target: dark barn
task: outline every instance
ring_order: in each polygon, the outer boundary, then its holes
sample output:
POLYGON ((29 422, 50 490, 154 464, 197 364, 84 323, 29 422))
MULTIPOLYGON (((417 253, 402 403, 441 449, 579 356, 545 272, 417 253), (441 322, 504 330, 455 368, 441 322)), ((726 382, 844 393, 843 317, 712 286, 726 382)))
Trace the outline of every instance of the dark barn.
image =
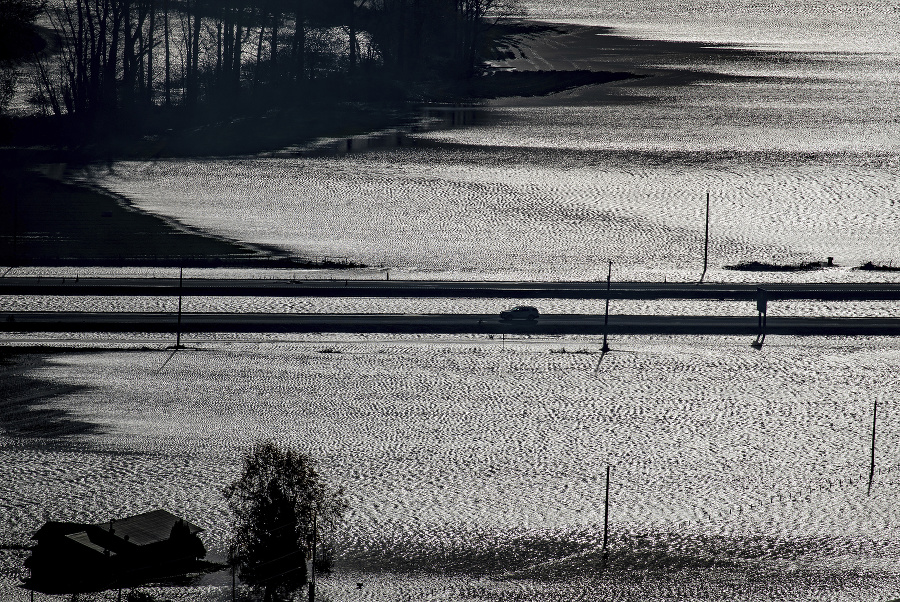
POLYGON ((203 529, 164 510, 154 511, 96 524, 49 521, 32 536, 36 543, 24 565, 30 570, 30 576, 24 583, 25 588, 48 593, 84 592, 134 586, 203 571, 209 564, 200 561, 207 553, 197 534, 203 529))

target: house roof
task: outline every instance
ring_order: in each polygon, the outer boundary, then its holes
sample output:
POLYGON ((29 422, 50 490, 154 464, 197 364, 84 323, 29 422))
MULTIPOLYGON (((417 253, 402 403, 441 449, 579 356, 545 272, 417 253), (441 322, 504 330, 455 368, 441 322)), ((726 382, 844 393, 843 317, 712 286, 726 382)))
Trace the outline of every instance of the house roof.
POLYGON ((108 533, 112 527, 112 535, 122 540, 127 539, 128 543, 139 546, 166 540, 171 536, 172 528, 179 520, 187 526, 190 533, 194 534, 203 531, 202 528, 176 516, 165 510, 160 509, 102 523, 91 524, 49 521, 34 534, 33 539, 52 538, 63 536, 67 536, 74 541, 87 545, 90 540, 85 532, 93 528, 102 530, 108 533))
POLYGON ((79 532, 66 535, 67 538, 87 548, 100 554, 105 554, 113 557, 115 553, 93 542, 86 531, 79 532))
POLYGON ((169 539, 173 527, 178 521, 182 521, 188 528, 191 534, 203 531, 201 527, 192 524, 164 510, 161 509, 107 522, 95 524, 95 526, 109 532, 111 526, 115 536, 124 540, 127 535, 127 541, 135 545, 141 546, 169 539))
POLYGON ((52 521, 47 521, 31 538, 38 541, 42 538, 54 538, 83 530, 87 525, 83 523, 52 521))

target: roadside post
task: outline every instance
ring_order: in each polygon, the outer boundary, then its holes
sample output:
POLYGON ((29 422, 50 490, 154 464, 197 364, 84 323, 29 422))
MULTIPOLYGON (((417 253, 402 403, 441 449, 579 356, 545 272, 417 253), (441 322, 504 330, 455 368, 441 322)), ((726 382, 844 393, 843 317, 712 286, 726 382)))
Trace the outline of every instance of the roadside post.
POLYGON ((603 343, 601 349, 602 354, 610 351, 610 348, 608 344, 608 326, 609 306, 610 298, 611 276, 611 270, 612 262, 610 259, 608 270, 606 295, 604 325, 604 334, 603 343))
POLYGON ((175 348, 177 349, 181 348, 180 338, 181 334, 182 305, 183 287, 183 267, 180 267, 179 276, 179 286, 178 309, 178 315, 176 339, 176 343, 175 348))
POLYGON ((702 284, 707 270, 708 264, 709 234, 710 201, 710 196, 707 191, 706 198, 706 208, 705 231, 704 258, 703 269, 698 284, 702 284))
POLYGON ((768 293, 765 289, 757 288, 757 309, 759 316, 759 323, 758 325, 760 329, 764 328, 766 324, 768 293))
POLYGON ((875 452, 876 430, 877 404, 878 400, 876 395, 873 405, 872 425, 871 446, 871 450, 870 469, 868 482, 867 495, 870 495, 874 477, 875 467, 875 452))
POLYGON ((758 287, 756 297, 758 317, 758 331, 756 339, 751 345, 753 347, 757 349, 761 349, 766 335, 767 304, 768 300, 768 291, 758 287))
POLYGON ((600 572, 602 576, 607 564, 609 555, 607 547, 608 543, 609 506, 610 474, 610 465, 608 464, 606 468, 606 485, 605 490, 604 513, 603 546, 602 544, 600 572))
POLYGON ((605 502, 604 507, 604 524, 603 547, 604 561, 608 553, 607 551, 608 537, 608 529, 609 507, 610 470, 610 466, 607 464, 606 473, 605 502))

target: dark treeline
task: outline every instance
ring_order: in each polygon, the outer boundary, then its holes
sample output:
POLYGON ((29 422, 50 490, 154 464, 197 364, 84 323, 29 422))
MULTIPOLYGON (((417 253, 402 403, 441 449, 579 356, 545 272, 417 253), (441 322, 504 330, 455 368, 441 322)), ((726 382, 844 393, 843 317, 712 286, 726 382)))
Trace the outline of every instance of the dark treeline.
POLYGON ((310 96, 367 98, 372 95, 394 95, 413 88, 410 84, 436 78, 465 78, 474 72, 487 17, 498 12, 501 0, 53 0, 47 12, 60 40, 61 56, 46 56, 37 60, 33 100, 45 114, 77 116, 81 121, 94 122, 116 115, 137 115, 149 108, 177 107, 185 113, 237 106, 243 101, 301 102, 310 96))
POLYGON ((4 113, 14 94, 19 72, 19 64, 26 58, 43 50, 46 44, 33 26, 35 20, 45 7, 43 0, 0 0, 0 116, 4 113))

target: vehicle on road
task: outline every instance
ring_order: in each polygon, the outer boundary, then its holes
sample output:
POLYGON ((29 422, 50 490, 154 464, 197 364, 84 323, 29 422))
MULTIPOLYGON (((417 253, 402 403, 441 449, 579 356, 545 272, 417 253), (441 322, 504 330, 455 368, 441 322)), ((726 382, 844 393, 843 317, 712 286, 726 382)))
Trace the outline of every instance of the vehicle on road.
POLYGON ((516 306, 514 308, 500 312, 500 319, 505 321, 520 320, 528 320, 532 321, 537 320, 539 316, 539 312, 535 307, 529 306, 516 306))

